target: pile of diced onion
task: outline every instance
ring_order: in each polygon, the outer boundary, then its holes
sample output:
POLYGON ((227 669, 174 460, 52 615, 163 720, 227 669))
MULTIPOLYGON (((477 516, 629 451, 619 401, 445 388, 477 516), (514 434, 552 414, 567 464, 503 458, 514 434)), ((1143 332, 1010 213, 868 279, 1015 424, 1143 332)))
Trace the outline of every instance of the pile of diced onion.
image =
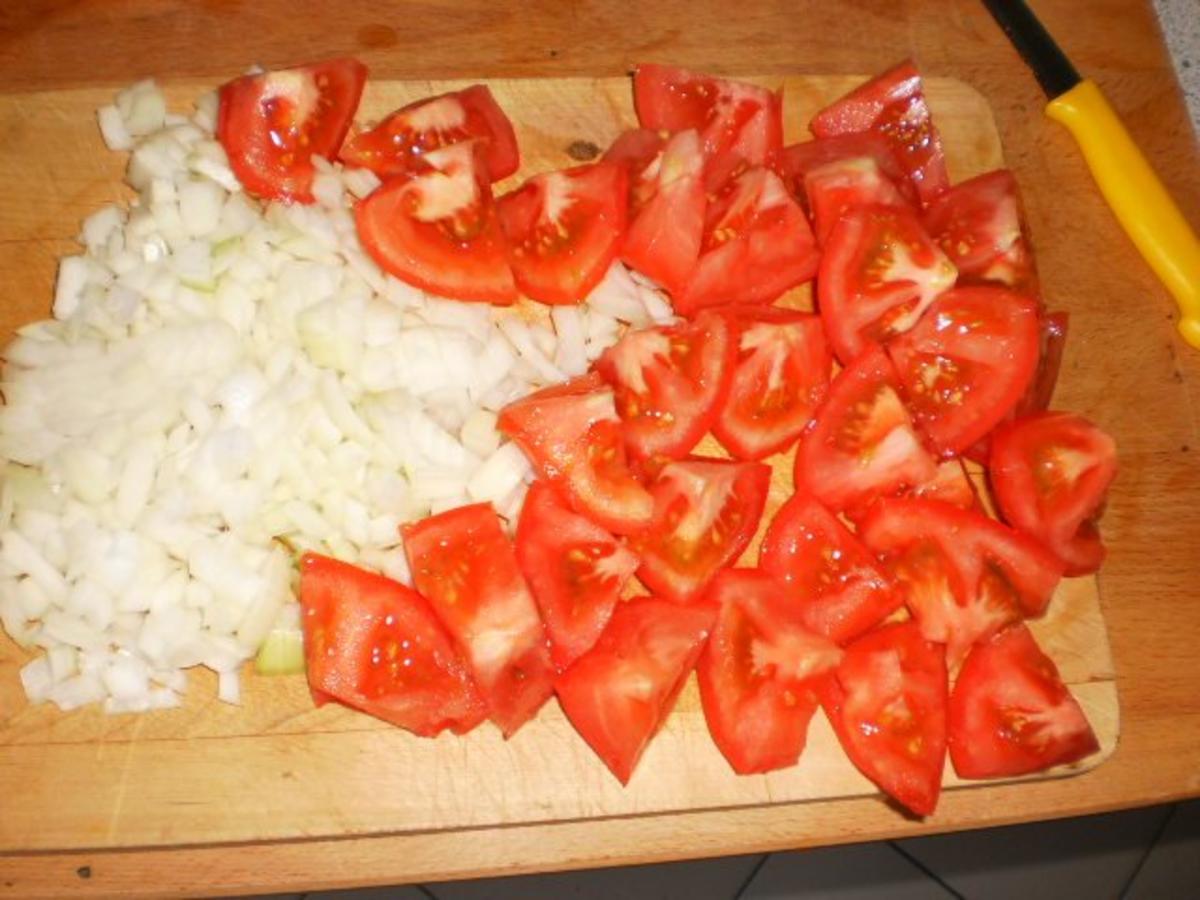
POLYGON ((98 114, 102 134, 110 149, 130 152, 126 179, 138 195, 128 206, 105 206, 83 222, 83 253, 61 260, 51 319, 25 326, 4 352, 0 433, 0 622, 19 645, 44 650, 20 671, 27 697, 69 709, 101 700, 110 713, 175 707, 186 688, 188 667, 205 666, 219 673, 219 698, 238 702, 238 671, 273 628, 296 627, 294 552, 311 548, 408 581, 398 525, 461 504, 489 500, 512 525, 532 473, 521 452, 495 430, 496 412, 510 400, 582 371, 625 327, 670 319, 665 298, 616 264, 584 305, 534 313, 434 298, 383 273, 363 252, 354 227, 352 204, 378 185, 373 174, 318 160, 314 206, 262 204, 243 193, 214 134, 216 95, 203 96, 190 116, 172 114, 152 81, 125 90, 98 114))

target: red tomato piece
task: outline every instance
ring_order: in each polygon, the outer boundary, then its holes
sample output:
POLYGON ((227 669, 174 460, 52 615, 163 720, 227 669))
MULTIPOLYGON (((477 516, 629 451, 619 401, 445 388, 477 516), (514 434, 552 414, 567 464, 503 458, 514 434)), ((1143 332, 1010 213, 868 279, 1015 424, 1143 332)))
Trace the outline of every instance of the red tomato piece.
POLYGON ((737 353, 727 398, 712 425, 713 433, 733 457, 745 460, 757 460, 787 449, 801 434, 811 421, 817 407, 827 394, 832 363, 832 356, 819 318, 809 314, 768 307, 737 307, 728 312, 737 322, 737 353))
POLYGON ((610 618, 624 586, 640 563, 639 557, 602 528, 565 506, 548 482, 537 481, 529 489, 518 522, 515 543, 517 560, 538 605, 550 642, 551 657, 560 672, 593 646, 610 618))
POLYGON ((651 487, 655 502, 655 518, 649 527, 633 539, 633 547, 643 555, 638 577, 656 594, 674 601, 686 603, 696 598, 720 569, 733 563, 749 545, 762 516, 771 475, 770 467, 762 463, 738 463, 714 459, 695 458, 666 464, 651 487))
POLYGON ((652 597, 641 597, 620 604, 594 647, 582 656, 557 680, 556 689, 563 710, 574 727, 623 785, 628 782, 646 747, 665 722, 708 636, 714 613, 710 606, 685 607, 652 597))
POLYGON ((1042 314, 1039 326, 1039 360, 1035 374, 1026 393, 1015 410, 1016 416, 1043 411, 1049 407, 1056 385, 1069 327, 1069 313, 1062 311, 1042 314))
POLYGON ((649 524, 654 514, 654 500, 627 465, 624 434, 616 410, 613 391, 594 373, 542 390, 509 404, 501 411, 496 427, 518 444, 542 476, 556 486, 574 509, 610 531, 626 535, 649 524))
POLYGON ((948 706, 948 737, 950 757, 960 778, 1008 777, 1043 771, 1051 767, 1076 762, 1099 750, 1099 742, 1078 703, 1063 682, 1055 665, 1041 650, 1026 627, 1016 624, 975 647, 960 671, 948 706))
POLYGON ((306 66, 243 76, 221 86, 216 135, 228 155, 230 167, 248 193, 262 199, 313 203, 311 187, 315 171, 311 158, 316 155, 334 159, 350 127, 367 76, 366 67, 354 59, 339 59, 306 66))
POLYGON ((425 155, 428 171, 387 182, 358 204, 356 215, 358 234, 365 248, 381 268, 404 281, 441 296, 510 306, 518 297, 506 253, 506 246, 489 185, 481 170, 478 145, 471 142, 451 145, 425 155))
POLYGON ((859 525, 859 537, 882 559, 901 590, 926 639, 946 644, 951 665, 959 663, 971 645, 1024 616, 1035 617, 1043 614, 1063 573, 1061 563, 1037 541, 977 512, 967 511, 937 500, 898 498, 877 501, 859 525))
POLYGON ((999 287, 974 286, 954 289, 937 299, 916 327, 892 340, 887 348, 902 384, 906 400, 915 420, 933 445, 942 455, 958 454, 986 435, 1014 409, 1033 379, 1038 359, 1038 313, 1036 301, 999 287))
POLYGON ((1000 169, 952 186, 932 202, 926 211, 924 219, 927 230, 958 269, 960 283, 976 281, 998 282, 1023 293, 1035 294, 1037 281, 1032 254, 1024 233, 1023 220, 1015 177, 1008 169, 1000 169))
POLYGON ((596 362, 596 370, 613 386, 617 411, 624 425, 625 441, 630 451, 638 458, 679 458, 687 454, 710 429, 728 393, 736 349, 736 336, 728 318, 710 311, 680 324, 629 331, 596 362))
POLYGON ((301 557, 300 597, 308 682, 320 702, 330 698, 429 738, 448 728, 458 735, 470 730, 486 718, 487 708, 472 679, 469 669, 425 599, 399 582, 311 552, 301 557))
POLYGON ((1108 491, 1117 471, 1116 448, 1112 438, 1088 420, 1067 412, 1047 412, 1018 419, 998 429, 993 436, 990 473, 994 493, 1004 518, 1016 528, 1042 541, 1064 563, 1066 575, 1084 575, 1098 570, 1106 554, 1097 526, 1108 491))
POLYGON ((889 140, 894 155, 914 185, 923 203, 928 203, 948 187, 949 183, 940 136, 934 125, 924 94, 920 75, 911 61, 906 61, 874 78, 819 112, 810 123, 810 129, 817 138, 827 138, 848 133, 875 132, 889 140))
POLYGON ((919 817, 933 813, 940 793, 946 750, 947 674, 943 648, 924 639, 914 623, 883 625, 848 646, 839 668, 819 685, 820 700, 844 750, 857 768, 886 793, 919 817))
POLYGON ((630 177, 631 185, 661 153, 666 143, 662 132, 645 128, 628 129, 617 137, 603 155, 602 161, 614 163, 625 167, 630 177))
POLYGON ((699 258, 688 279, 674 300, 676 310, 684 315, 692 315, 701 308, 724 304, 751 304, 772 302, 790 288, 812 279, 818 268, 819 256, 811 230, 803 211, 775 173, 759 166, 745 171, 728 184, 708 207, 699 258))
POLYGON ((369 169, 384 179, 398 175, 425 169, 425 156, 446 146, 469 141, 479 141, 482 146, 483 167, 490 182, 495 182, 515 173, 519 166, 519 151, 513 127, 487 87, 477 84, 461 90, 416 101, 392 113, 371 129, 352 136, 342 149, 341 159, 349 165, 369 169))
POLYGON ((624 234, 628 186, 626 170, 616 164, 603 162, 535 176, 515 191, 499 199, 497 210, 508 248, 508 257, 517 287, 530 298, 551 304, 575 304, 581 302, 604 276, 614 258, 624 234))
POLYGON ((782 94, 755 85, 708 76, 681 69, 653 64, 641 64, 634 71, 634 102, 639 121, 644 128, 674 132, 694 129, 699 132, 707 161, 706 185, 711 189, 723 183, 741 163, 752 166, 764 164, 770 153, 782 146, 782 94))
POLYGON ((706 594, 706 602, 716 604, 718 611, 713 631, 696 667, 701 699, 710 735, 737 774, 761 773, 794 765, 804 749, 809 721, 817 708, 817 700, 812 691, 813 679, 837 666, 842 656, 838 646, 806 629, 797 619, 791 598, 769 575, 753 569, 733 569, 720 572, 706 594))
POLYGON ((900 398, 896 373, 883 350, 872 347, 837 375, 808 432, 801 438, 795 460, 795 483, 798 490, 808 492, 836 512, 866 504, 875 496, 884 496, 931 480, 936 474, 936 462, 923 447, 908 412, 900 398))
POLYGON ((629 224, 620 257, 627 265, 655 281, 674 295, 680 291, 695 266, 701 250, 707 201, 703 180, 704 159, 698 134, 693 129, 673 135, 657 158, 648 164, 636 178, 631 178, 631 212, 629 224))
POLYGON ((857 158, 867 157, 873 159, 882 175, 898 189, 907 204, 915 206, 918 202, 914 188, 893 154, 888 139, 873 132, 861 132, 844 134, 790 145, 771 155, 767 165, 779 174, 791 193, 802 203, 808 203, 804 179, 810 171, 827 164, 857 158))
POLYGON ((826 239, 817 279, 818 307, 837 357, 844 365, 857 356, 871 342, 882 342, 913 327, 936 298, 954 285, 957 270, 925 232, 912 210, 894 206, 871 205, 852 208, 838 219, 826 239))
POLYGON ((911 496, 942 501, 963 509, 972 510, 979 508, 979 499, 962 461, 958 459, 948 459, 938 465, 937 472, 932 480, 916 486, 911 491, 911 496))
POLYGON ((759 566, 785 586, 802 624, 810 630, 840 644, 853 640, 881 622, 902 605, 902 599, 871 553, 841 521, 813 498, 803 493, 796 493, 783 504, 768 528, 759 549, 759 566))
POLYGON ((545 632, 533 599, 518 566, 512 545, 501 529, 499 519, 489 503, 460 507, 402 527, 405 550, 415 587, 428 598, 438 616, 464 652, 488 705, 489 717, 508 738, 533 717, 553 691, 554 673, 545 632))
POLYGON ((907 207, 907 202, 896 186, 885 174, 872 156, 842 159, 814 168, 805 176, 804 187, 818 242, 825 247, 835 225, 849 210, 868 205, 907 207))

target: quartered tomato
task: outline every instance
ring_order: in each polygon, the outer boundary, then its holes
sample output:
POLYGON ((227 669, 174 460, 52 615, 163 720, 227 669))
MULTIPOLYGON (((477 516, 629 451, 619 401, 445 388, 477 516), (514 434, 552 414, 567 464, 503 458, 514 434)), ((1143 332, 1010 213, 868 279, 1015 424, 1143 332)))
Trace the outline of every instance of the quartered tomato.
POLYGON ((825 246, 835 225, 851 209, 871 205, 907 207, 907 202, 896 186, 885 174, 873 157, 867 156, 837 160, 812 169, 805 177, 804 184, 808 207, 819 244, 825 246))
POLYGON ((893 613, 904 602, 871 553, 840 520, 811 496, 798 492, 782 505, 770 525, 759 549, 759 566, 784 586, 802 624, 813 632, 841 644, 858 637, 893 613))
POLYGON ((459 735, 471 730, 486 717, 487 708, 474 683, 468 667, 425 599, 401 583, 310 552, 301 559, 300 599, 308 681, 316 697, 333 699, 429 738, 448 728, 459 735))
POLYGON ((478 143, 457 143, 424 155, 428 171, 389 181, 358 204, 356 215, 358 234, 365 248, 380 267, 404 281, 443 297, 510 305, 518 296, 506 255, 505 242, 487 179, 481 170, 478 143))
POLYGON ((516 172, 519 165, 519 152, 513 127, 485 85, 473 85, 465 89, 420 100, 395 111, 370 130, 355 135, 342 147, 341 159, 349 165, 368 169, 385 178, 425 169, 425 156, 448 145, 479 140, 487 179, 493 183, 516 172))
POLYGON ((696 458, 667 464, 650 487, 655 500, 655 516, 650 526, 632 540, 634 547, 643 556, 638 576, 655 594, 681 603, 696 599, 719 569, 734 562, 750 543, 763 512, 771 474, 770 466, 760 463, 737 463, 721 460, 696 458))
POLYGON ((616 138, 603 155, 602 161, 616 164, 625 168, 630 178, 631 187, 651 163, 656 160, 666 144, 666 140, 660 131, 644 128, 637 128, 624 131, 616 138))
POLYGON ((691 315, 701 308, 724 304, 751 304, 772 302, 789 289, 811 279, 817 271, 819 256, 811 230, 803 211, 776 174, 764 167, 748 169, 727 185, 708 207, 699 259, 674 301, 675 309, 683 315, 691 315))
POLYGON ((667 66, 644 64, 637 67, 634 74, 634 102, 639 121, 644 128, 674 132, 695 129, 700 133, 707 164, 706 182, 710 189, 722 184, 740 163, 751 166, 763 164, 771 152, 780 148, 782 141, 782 99, 780 94, 759 86, 717 78, 667 66))
POLYGON ((869 342, 882 342, 913 327, 932 302, 955 283, 956 269, 926 233, 912 210, 894 206, 871 205, 853 208, 839 218, 826 239, 817 279, 818 306, 835 353, 844 365, 858 355, 869 342))
POLYGON ((924 639, 913 622, 888 625, 864 635, 846 648, 841 665, 820 686, 821 702, 842 746, 855 766, 881 789, 918 816, 926 816, 934 812, 940 791, 946 750, 946 710, 947 674, 943 649, 924 639))
POLYGON ((654 514, 654 500, 627 466, 624 434, 616 410, 613 392, 594 372, 560 385, 549 387, 514 402, 501 410, 496 427, 518 444, 542 476, 557 487, 573 508, 608 530, 626 535, 648 525, 654 514))
POLYGON ((489 717, 507 738, 536 713, 553 691, 554 673, 545 632, 533 599, 518 566, 513 547, 501 529, 499 519, 489 503, 460 507, 402 527, 405 551, 415 587, 428 598, 434 610, 464 652, 488 706, 489 717))
POLYGON ((932 445, 944 455, 958 454, 986 435, 1017 405, 1033 378, 1038 361, 1039 321, 1036 301, 999 287, 976 286, 955 289, 938 298, 918 324, 889 343, 888 352, 895 365, 909 409, 932 445))
POLYGON ((737 353, 728 395, 712 425, 713 433, 735 459, 756 460, 787 449, 806 428, 828 390, 832 359, 820 320, 816 316, 789 310, 751 306, 732 309, 728 313, 737 323, 737 353))
POLYGON ((728 393, 737 338, 728 318, 710 311, 687 323, 628 331, 616 344, 605 351, 596 364, 597 371, 614 387, 617 411, 623 423, 626 443, 631 452, 640 459, 679 458, 687 454, 710 428, 728 393))
POLYGON ((1040 616, 1044 612, 1062 575, 1062 566, 1056 558, 1038 542, 978 512, 967 511, 936 500, 903 498, 878 500, 859 524, 859 536, 880 557, 899 586, 926 639, 946 644, 951 665, 960 662, 970 645, 1020 618, 1040 616))
POLYGON ((818 410, 811 429, 801 438, 795 460, 795 482, 797 489, 811 494, 837 513, 867 503, 874 497, 887 495, 931 480, 936 474, 936 463, 924 448, 898 392, 897 374, 882 349, 871 348, 850 364, 832 382, 829 394, 818 410))
POLYGON ((923 203, 928 203, 948 187, 949 183, 940 136, 933 124, 919 73, 909 60, 871 80, 819 112, 809 124, 815 137, 826 138, 849 133, 874 132, 887 139, 897 160, 913 183, 923 203))
POLYGON ((230 167, 248 193, 259 198, 312 203, 313 155, 334 159, 348 131, 359 102, 367 73, 366 67, 353 59, 340 59, 302 67, 243 76, 221 86, 216 135, 228 155, 230 167))
POLYGON ((552 659, 560 671, 593 646, 609 619, 625 584, 640 564, 639 557, 602 528, 565 506, 547 482, 537 481, 530 488, 525 499, 517 526, 515 545, 517 560, 538 605, 550 642, 552 659))
POLYGON ((956 184, 934 200, 926 210, 924 219, 927 230, 958 269, 960 282, 989 281, 998 282, 1024 293, 1036 293, 1036 278, 1032 253, 1024 234, 1022 217, 1015 178, 1009 170, 1001 169, 956 184))
POLYGON ((809 172, 830 163, 865 157, 873 160, 884 177, 897 188, 908 204, 914 205, 918 203, 915 191, 904 170, 898 163, 887 138, 872 131, 837 135, 786 146, 770 156, 768 166, 778 173, 791 193, 802 203, 808 203, 804 180, 809 172))
POLYGON ((1065 565, 1066 575, 1081 575, 1096 571, 1107 555, 1097 527, 1109 487, 1117 472, 1116 449, 1111 437, 1083 417, 1065 412, 1047 412, 1018 419, 996 430, 992 442, 990 476, 996 500, 1005 519, 1016 528, 1041 540, 1065 565))
POLYGON ((962 668, 949 701, 948 725, 950 758, 958 775, 964 778, 986 778, 1022 775, 1077 761, 1099 750, 1099 743, 1081 708, 1063 682, 1053 662, 1040 649, 1026 627, 1016 624, 974 648, 962 668))
POLYGON ((499 199, 497 209, 506 240, 509 261, 517 287, 530 298, 552 304, 579 304, 603 277, 614 258, 624 235, 628 187, 626 170, 616 164, 603 162, 535 176, 515 191, 499 199))
POLYGON ((979 498, 964 466, 960 459, 949 459, 940 463, 933 479, 912 488, 911 495, 915 497, 943 501, 960 508, 970 510, 979 508, 979 498))
POLYGON ((1049 407, 1055 390, 1069 327, 1069 314, 1063 311, 1045 313, 1041 315, 1039 326, 1039 359, 1034 376, 1025 394, 1013 412, 1018 415, 1044 411, 1049 407))
POLYGON ((698 132, 690 130, 674 135, 655 158, 635 177, 631 174, 631 214, 626 236, 620 254, 623 262, 662 286, 674 295, 679 292, 693 269, 699 256, 703 237, 707 199, 703 182, 704 160, 698 132))
POLYGON ((838 646, 806 629, 797 618, 792 598, 767 574, 750 568, 720 571, 705 596, 719 611, 710 637, 696 667, 701 699, 710 734, 734 771, 743 774, 759 773, 794 765, 804 748, 809 723, 818 702, 812 691, 813 679, 835 667, 842 657, 838 646))
POLYGON ((620 604, 594 647, 582 656, 559 678, 555 688, 563 709, 572 725, 622 783, 627 783, 643 753, 668 716, 706 640, 714 616, 711 606, 684 607, 652 597, 641 597, 620 604))

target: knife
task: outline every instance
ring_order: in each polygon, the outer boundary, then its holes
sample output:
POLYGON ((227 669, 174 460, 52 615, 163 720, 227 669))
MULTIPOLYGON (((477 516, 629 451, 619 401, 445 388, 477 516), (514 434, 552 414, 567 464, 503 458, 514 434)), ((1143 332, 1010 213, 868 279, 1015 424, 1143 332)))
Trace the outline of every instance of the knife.
POLYGON ((1188 344, 1200 349, 1200 242, 1094 81, 1083 79, 1023 0, 982 0, 1033 73, 1049 98, 1045 115, 1065 126, 1072 133, 1103 196, 1139 252, 1176 300, 1180 310, 1179 331, 1188 344))

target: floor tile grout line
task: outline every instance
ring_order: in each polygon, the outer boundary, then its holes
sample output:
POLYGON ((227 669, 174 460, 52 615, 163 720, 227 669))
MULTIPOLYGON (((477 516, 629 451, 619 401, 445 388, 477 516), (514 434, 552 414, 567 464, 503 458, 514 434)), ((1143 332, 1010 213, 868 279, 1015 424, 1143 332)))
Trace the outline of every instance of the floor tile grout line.
POLYGON ((741 899, 768 860, 771 854, 762 854, 746 878, 733 896, 732 900, 741 900, 741 899))
POLYGON ((964 896, 950 885, 936 873, 917 858, 905 850, 893 841, 885 841, 888 846, 904 859, 934 881, 953 897, 957 900, 967 900, 964 896))
POLYGON ((1133 870, 1117 895, 1123 900, 1128 894, 1153 851, 1157 846, 1171 820, 1176 813, 1177 804, 1172 804, 1160 823, 1133 870))

